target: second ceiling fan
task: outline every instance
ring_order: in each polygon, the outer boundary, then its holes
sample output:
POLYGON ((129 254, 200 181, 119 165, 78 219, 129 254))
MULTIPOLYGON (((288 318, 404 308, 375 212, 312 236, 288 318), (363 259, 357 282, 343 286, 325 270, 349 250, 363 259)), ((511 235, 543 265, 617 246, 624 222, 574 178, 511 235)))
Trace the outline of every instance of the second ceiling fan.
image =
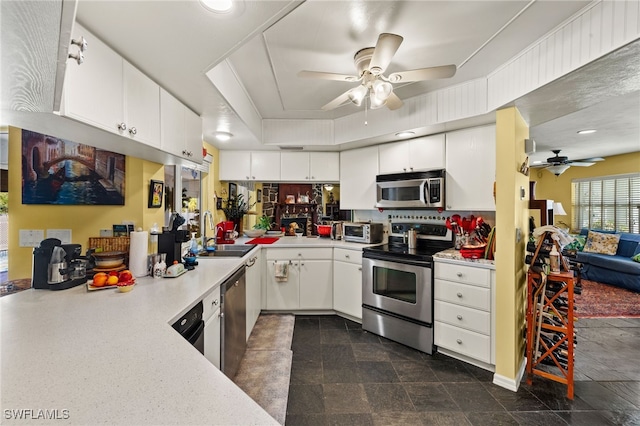
POLYGON ((322 107, 322 110, 330 110, 336 108, 349 101, 360 107, 367 94, 370 98, 370 107, 373 109, 385 106, 392 110, 400 108, 403 104, 402 100, 394 93, 392 83, 401 83, 453 77, 456 71, 456 66, 452 65, 424 68, 393 73, 386 77, 384 73, 403 40, 401 36, 389 33, 381 33, 375 47, 369 47, 359 50, 354 57, 354 61, 358 74, 358 76, 334 73, 311 71, 300 71, 297 77, 352 82, 360 82, 360 85, 350 89, 322 107))

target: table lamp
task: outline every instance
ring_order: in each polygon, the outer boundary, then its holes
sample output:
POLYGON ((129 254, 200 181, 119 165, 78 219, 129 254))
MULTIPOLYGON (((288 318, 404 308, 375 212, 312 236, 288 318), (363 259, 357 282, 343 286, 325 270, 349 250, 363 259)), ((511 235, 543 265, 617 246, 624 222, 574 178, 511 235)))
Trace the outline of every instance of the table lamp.
MULTIPOLYGON (((553 208, 554 222, 555 224, 555 216, 566 216, 567 214, 563 207, 561 202, 554 202, 553 204, 553 208)), ((556 222, 563 225, 568 229, 570 228, 567 224, 561 221, 556 222)))

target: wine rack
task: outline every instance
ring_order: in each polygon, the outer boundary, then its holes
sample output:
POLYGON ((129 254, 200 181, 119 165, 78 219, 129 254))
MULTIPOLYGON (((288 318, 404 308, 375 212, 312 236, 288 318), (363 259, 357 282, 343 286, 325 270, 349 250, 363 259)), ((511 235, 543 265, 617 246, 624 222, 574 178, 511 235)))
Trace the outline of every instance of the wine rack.
POLYGON ((567 385, 567 397, 573 400, 574 386, 574 351, 576 343, 574 325, 574 288, 576 281, 573 271, 568 270, 547 275, 532 268, 527 273, 527 383, 531 385, 534 374, 567 385))

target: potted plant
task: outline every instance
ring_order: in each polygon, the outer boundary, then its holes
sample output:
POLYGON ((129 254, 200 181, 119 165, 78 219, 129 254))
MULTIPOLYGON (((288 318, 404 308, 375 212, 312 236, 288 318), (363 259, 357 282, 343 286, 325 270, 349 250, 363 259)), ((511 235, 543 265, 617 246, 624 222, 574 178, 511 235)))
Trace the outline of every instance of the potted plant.
POLYGON ((273 224, 270 217, 266 215, 263 215, 257 219, 256 224, 252 227, 255 229, 261 229, 267 231, 271 230, 271 227, 273 224))
POLYGON ((242 220, 244 216, 255 203, 249 205, 244 199, 243 194, 240 194, 232 198, 231 197, 226 200, 226 205, 222 209, 227 219, 228 220, 234 222, 236 230, 240 235, 242 232, 242 220))

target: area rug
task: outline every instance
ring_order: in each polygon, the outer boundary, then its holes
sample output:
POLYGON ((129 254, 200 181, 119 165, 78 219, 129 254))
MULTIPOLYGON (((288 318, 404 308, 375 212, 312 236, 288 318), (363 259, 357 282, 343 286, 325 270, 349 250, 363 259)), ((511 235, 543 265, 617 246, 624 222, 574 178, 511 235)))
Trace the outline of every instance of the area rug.
POLYGON ((250 337, 247 343, 247 349, 233 381, 280 424, 285 425, 292 357, 291 345, 295 320, 295 315, 264 314, 259 317, 250 337))
POLYGON ((576 314, 578 318, 634 317, 640 317, 640 293, 593 281, 582 280, 582 294, 576 294, 575 298, 576 314))

